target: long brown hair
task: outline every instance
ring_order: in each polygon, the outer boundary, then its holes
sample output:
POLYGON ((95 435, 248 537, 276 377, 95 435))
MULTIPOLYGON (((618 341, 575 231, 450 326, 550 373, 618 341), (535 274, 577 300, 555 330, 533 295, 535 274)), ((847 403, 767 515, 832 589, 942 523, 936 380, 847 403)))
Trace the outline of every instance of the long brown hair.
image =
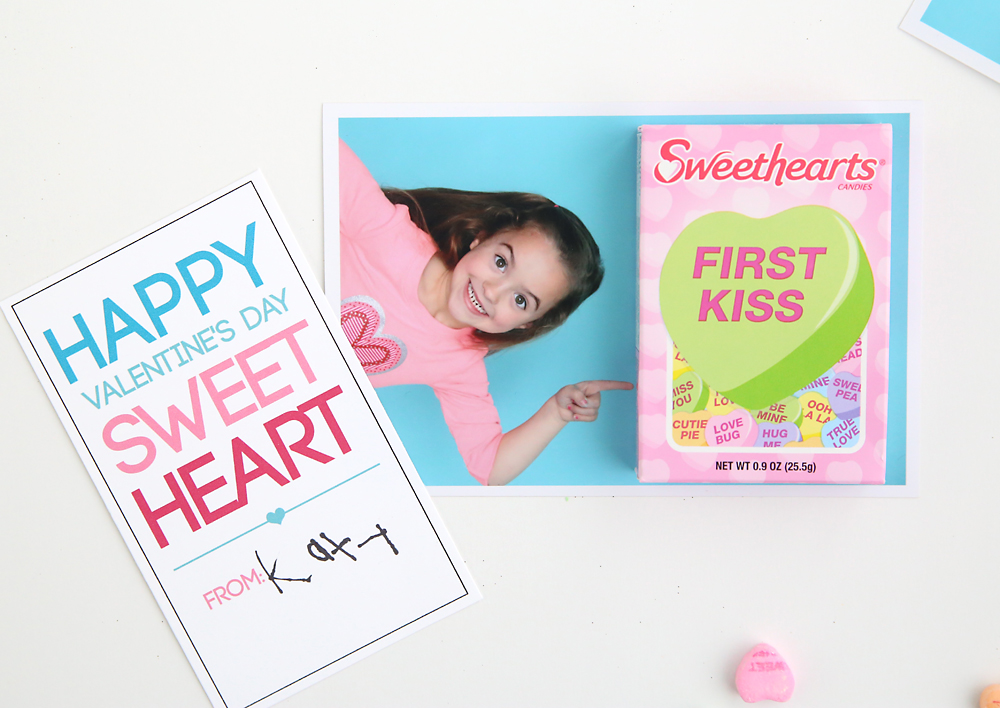
POLYGON ((578 217, 570 211, 537 194, 514 192, 478 192, 439 188, 426 188, 410 190, 382 188, 390 202, 407 206, 413 222, 432 237, 447 267, 452 270, 477 240, 482 241, 502 231, 535 226, 556 245, 570 282, 570 290, 564 298, 539 318, 521 328, 502 333, 490 333, 474 330, 472 336, 492 352, 530 340, 556 328, 588 297, 596 291, 603 278, 604 270, 598 247, 590 232, 578 217))

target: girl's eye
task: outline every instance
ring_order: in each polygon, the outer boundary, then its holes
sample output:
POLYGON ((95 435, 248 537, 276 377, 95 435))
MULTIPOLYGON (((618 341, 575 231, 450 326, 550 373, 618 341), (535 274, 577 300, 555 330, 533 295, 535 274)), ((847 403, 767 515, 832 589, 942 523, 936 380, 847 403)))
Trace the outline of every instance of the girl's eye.
POLYGON ((517 307, 523 310, 526 309, 527 302, 525 297, 523 295, 517 294, 514 299, 517 307))
POLYGON ((495 264, 498 269, 502 271, 505 270, 507 263, 504 257, 500 255, 495 255, 495 264))

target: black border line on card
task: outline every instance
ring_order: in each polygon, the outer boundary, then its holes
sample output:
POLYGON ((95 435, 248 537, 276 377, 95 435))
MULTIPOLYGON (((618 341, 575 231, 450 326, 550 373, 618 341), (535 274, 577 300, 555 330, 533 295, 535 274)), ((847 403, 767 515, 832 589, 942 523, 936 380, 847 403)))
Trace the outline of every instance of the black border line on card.
MULTIPOLYGON (((127 526, 149 569, 156 581, 221 701, 228 708, 229 705, 212 676, 181 617, 170 598, 121 506, 63 398, 16 309, 18 305, 92 266, 132 246, 140 241, 249 185, 252 189, 312 302, 314 308, 349 372, 356 388, 361 388, 314 296, 273 217, 251 178, 206 203, 188 211, 148 233, 139 237, 11 304, 11 311, 14 315, 39 364, 45 372, 51 386, 78 436, 127 526)), ((362 395, 370 413, 390 450, 397 465, 430 527, 464 592, 459 596, 439 607, 411 620, 362 646, 246 705, 247 708, 342 660, 400 630, 469 595, 469 591, 457 569, 427 511, 415 489, 385 431, 373 410, 367 396, 362 395)))

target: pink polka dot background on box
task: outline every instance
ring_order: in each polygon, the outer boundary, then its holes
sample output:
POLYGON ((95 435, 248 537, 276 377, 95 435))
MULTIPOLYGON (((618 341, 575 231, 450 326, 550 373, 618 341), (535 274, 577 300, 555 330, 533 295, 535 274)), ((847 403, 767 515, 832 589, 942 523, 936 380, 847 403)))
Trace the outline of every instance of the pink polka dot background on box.
MULTIPOLYGON (((855 124, 847 125, 671 125, 642 127, 640 166, 639 310, 638 435, 639 480, 643 482, 797 483, 882 484, 885 478, 890 250, 892 135, 890 124, 855 124), (875 279, 875 302, 863 339, 864 357, 834 364, 831 370, 863 378, 863 404, 859 420, 864 435, 862 444, 846 451, 830 448, 684 448, 670 441, 674 350, 660 313, 659 279, 663 261, 674 239, 694 220, 710 212, 733 211, 755 218, 765 218, 802 204, 831 207, 851 222, 863 245, 875 279), (762 153, 770 157, 777 142, 782 143, 781 157, 788 160, 861 157, 878 160, 873 179, 852 184, 870 184, 870 189, 850 189, 843 165, 832 180, 786 180, 779 187, 774 180, 690 179, 664 185, 652 176, 664 142, 680 137, 690 141, 691 150, 674 149, 674 155, 708 162, 723 149, 728 160, 755 159, 762 153), (717 459, 738 461, 795 461, 815 464, 815 472, 744 468, 717 469, 717 459)), ((663 166, 667 177, 675 173, 674 163, 663 166)))

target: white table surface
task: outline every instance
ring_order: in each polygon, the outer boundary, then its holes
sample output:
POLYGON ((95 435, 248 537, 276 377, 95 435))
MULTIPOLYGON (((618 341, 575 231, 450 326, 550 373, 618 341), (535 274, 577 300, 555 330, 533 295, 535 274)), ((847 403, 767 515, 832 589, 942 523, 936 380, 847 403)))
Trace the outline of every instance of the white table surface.
MULTIPOLYGON (((288 699, 286 706, 740 706, 732 676, 743 653, 760 640, 774 644, 790 663, 799 683, 790 704, 811 708, 974 707, 984 686, 1000 682, 1000 466, 996 436, 1000 418, 997 295, 1000 231, 995 214, 1000 184, 1000 86, 898 29, 908 0, 837 0, 566 2, 129 2, 61 3, 9 0, 0 6, 0 299, 6 297, 261 167, 317 274, 322 274, 321 106, 322 102, 741 101, 917 100, 924 101, 924 282, 921 357, 920 497, 913 499, 787 498, 443 498, 438 507, 487 599, 288 699)), ((9 328, 0 326, 0 539, 0 704, 14 706, 209 706, 203 693, 9 328)))

